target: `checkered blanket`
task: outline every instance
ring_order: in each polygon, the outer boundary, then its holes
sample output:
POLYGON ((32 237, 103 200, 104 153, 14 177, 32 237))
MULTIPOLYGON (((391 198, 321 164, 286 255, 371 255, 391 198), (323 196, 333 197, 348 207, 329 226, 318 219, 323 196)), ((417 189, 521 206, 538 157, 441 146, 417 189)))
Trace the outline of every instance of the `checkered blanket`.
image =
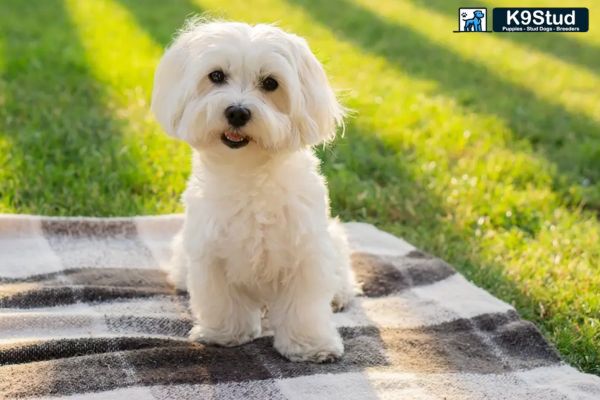
POLYGON ((556 353, 531 323, 521 320, 513 308, 471 284, 442 260, 429 256, 400 239, 362 223, 345 223, 353 250, 353 267, 365 292, 346 311, 335 314, 335 322, 344 340, 346 351, 342 360, 332 364, 291 363, 277 354, 268 335, 240 347, 224 348, 187 342, 186 334, 192 325, 185 293, 178 293, 167 284, 160 266, 169 259, 169 241, 182 224, 181 216, 104 219, 81 218, 67 219, 0 215, 0 397, 103 399, 376 399, 600 399, 600 378, 579 372, 561 362, 556 353))

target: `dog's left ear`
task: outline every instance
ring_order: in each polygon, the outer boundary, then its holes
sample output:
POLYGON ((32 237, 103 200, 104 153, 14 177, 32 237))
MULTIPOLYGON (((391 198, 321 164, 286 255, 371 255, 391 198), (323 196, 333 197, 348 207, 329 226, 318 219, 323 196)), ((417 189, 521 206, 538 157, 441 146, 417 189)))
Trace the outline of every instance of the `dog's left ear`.
POLYGON ((345 110, 338 101, 322 66, 310 49, 306 41, 298 36, 290 34, 300 79, 302 98, 300 99, 302 106, 294 119, 300 134, 300 140, 305 145, 313 145, 331 140, 335 137, 337 127, 342 125, 345 110))

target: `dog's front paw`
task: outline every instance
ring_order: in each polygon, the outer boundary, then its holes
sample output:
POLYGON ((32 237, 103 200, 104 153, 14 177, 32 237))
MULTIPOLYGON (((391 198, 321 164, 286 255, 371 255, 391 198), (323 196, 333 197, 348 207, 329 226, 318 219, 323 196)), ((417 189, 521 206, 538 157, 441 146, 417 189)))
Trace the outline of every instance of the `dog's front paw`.
POLYGON ((343 353, 343 349, 335 349, 333 350, 320 350, 315 352, 299 353, 294 353, 287 356, 288 359, 295 362, 302 362, 325 363, 332 363, 338 361, 341 357, 343 353))
POLYGON ((303 362, 305 361, 317 363, 325 363, 334 362, 340 359, 344 351, 344 347, 340 337, 336 334, 334 337, 323 340, 317 341, 317 343, 303 343, 285 340, 275 340, 275 349, 282 355, 291 361, 298 362, 303 362))
POLYGON ((251 341, 260 335, 260 329, 255 329, 245 332, 225 333, 211 329, 207 329, 200 325, 195 325, 190 331, 188 336, 190 340, 206 344, 214 344, 226 347, 232 347, 241 345, 251 341))

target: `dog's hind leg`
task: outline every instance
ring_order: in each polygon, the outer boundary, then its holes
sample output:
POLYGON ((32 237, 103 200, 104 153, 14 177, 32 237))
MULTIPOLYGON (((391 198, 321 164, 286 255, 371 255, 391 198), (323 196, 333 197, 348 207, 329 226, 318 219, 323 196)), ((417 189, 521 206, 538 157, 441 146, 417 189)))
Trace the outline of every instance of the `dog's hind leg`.
POLYGON ((338 254, 338 259, 336 265, 336 273, 338 280, 338 285, 332 301, 332 308, 334 312, 342 311, 359 291, 355 279, 350 260, 350 251, 349 246, 345 232, 340 222, 337 218, 331 220, 329 224, 328 230, 338 254))
POLYGON ((187 287, 188 260, 183 247, 183 232, 179 232, 174 238, 171 246, 172 252, 171 260, 168 264, 163 266, 163 268, 166 272, 168 281, 179 290, 186 291, 187 287))

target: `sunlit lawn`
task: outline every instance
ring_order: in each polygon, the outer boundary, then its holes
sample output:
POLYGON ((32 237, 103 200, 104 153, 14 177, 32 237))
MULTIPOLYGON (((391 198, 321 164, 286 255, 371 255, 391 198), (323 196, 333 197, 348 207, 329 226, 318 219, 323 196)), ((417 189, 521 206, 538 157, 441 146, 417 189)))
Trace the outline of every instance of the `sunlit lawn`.
MULTIPOLYGON (((188 149, 161 134, 148 111, 153 70, 162 50, 187 15, 209 11, 212 15, 252 22, 275 22, 306 37, 341 91, 345 104, 355 110, 345 137, 319 152, 329 181, 334 211, 347 220, 366 220, 403 237, 422 248, 448 260, 474 282, 516 306, 525 318, 535 321, 571 364, 600 375, 600 65, 600 34, 592 22, 600 20, 600 8, 589 2, 592 32, 585 34, 455 34, 457 7, 465 4, 446 1, 290 0, 227 1, 219 0, 40 0, 34 1, 2 0, 0 8, 0 211, 57 215, 126 215, 180 212, 178 198, 189 170, 188 149)), ((567 6, 568 0, 546 4, 567 6)), ((501 3, 481 2, 490 8, 501 3)))

